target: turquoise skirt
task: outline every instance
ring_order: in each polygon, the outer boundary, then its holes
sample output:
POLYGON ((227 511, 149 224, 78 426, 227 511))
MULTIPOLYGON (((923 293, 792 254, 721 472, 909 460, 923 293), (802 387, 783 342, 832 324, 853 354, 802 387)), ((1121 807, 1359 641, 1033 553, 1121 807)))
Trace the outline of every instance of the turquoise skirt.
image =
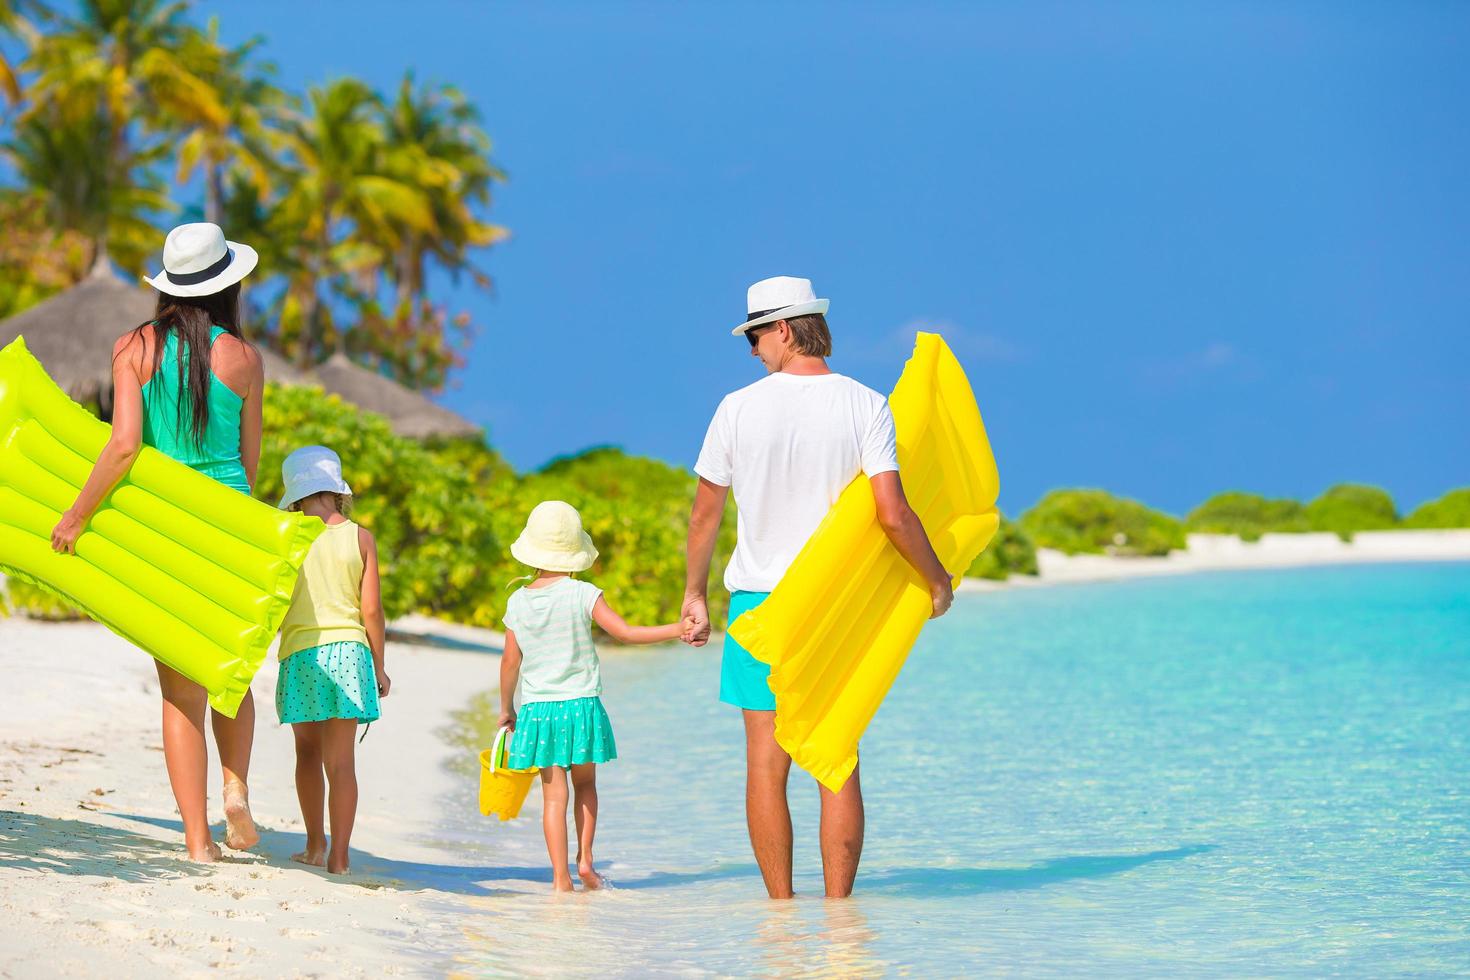
POLYGON ((515 730, 510 739, 508 767, 517 769, 607 762, 616 758, 616 748, 610 720, 598 696, 561 701, 532 702, 521 705, 516 718, 515 730))
POLYGON ((371 652, 367 645, 354 641, 331 643, 298 651, 280 662, 276 692, 276 708, 281 724, 290 724, 338 719, 354 719, 361 723, 369 723, 380 718, 380 706, 371 652))

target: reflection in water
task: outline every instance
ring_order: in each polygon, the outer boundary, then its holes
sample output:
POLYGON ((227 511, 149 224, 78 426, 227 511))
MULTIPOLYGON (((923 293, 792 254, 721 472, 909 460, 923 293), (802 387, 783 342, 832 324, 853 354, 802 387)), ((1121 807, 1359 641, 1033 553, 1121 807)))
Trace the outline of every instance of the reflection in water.
POLYGON ((876 977, 884 975, 890 965, 871 951, 878 934, 870 927, 860 901, 819 899, 812 901, 769 902, 757 934, 762 975, 776 977, 876 977))

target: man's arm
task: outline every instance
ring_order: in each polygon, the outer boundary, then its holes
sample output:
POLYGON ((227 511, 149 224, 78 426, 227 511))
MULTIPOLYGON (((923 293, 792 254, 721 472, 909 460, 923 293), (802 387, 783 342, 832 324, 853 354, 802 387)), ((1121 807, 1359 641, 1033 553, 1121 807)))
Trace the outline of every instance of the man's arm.
POLYGON ((898 472, 890 471, 871 476, 870 481, 875 497, 878 520, 891 542, 908 563, 923 577, 930 590, 933 607, 932 618, 942 616, 949 608, 953 600, 953 591, 951 577, 938 558, 919 518, 907 501, 898 472))
POLYGON ((686 592, 681 617, 693 617, 695 626, 682 638, 693 646, 702 646, 709 640, 711 628, 707 604, 707 588, 711 562, 729 489, 700 477, 691 513, 686 549, 686 592))

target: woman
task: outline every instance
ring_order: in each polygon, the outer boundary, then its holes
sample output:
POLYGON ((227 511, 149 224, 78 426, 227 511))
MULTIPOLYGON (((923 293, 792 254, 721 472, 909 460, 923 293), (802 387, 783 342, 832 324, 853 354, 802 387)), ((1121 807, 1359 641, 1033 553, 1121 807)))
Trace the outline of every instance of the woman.
MULTIPOLYGON (((256 266, 257 256, 251 247, 227 241, 218 225, 199 223, 179 226, 168 234, 163 251, 164 272, 146 281, 160 292, 155 319, 128 332, 116 342, 113 353, 114 413, 111 435, 76 500, 52 532, 53 549, 69 554, 97 508, 125 475, 145 443, 212 478, 249 496, 256 477, 261 442, 263 373, 260 355, 241 337, 238 312, 240 281, 256 266)), ((181 816, 190 859, 205 862, 218 860, 222 853, 211 838, 206 815, 207 751, 203 729, 208 700, 205 688, 155 660, 163 698, 163 742, 168 773, 181 816)), ((228 847, 247 850, 259 841, 248 805, 247 777, 254 731, 254 702, 248 691, 234 720, 212 711, 213 728, 221 759, 228 847)))

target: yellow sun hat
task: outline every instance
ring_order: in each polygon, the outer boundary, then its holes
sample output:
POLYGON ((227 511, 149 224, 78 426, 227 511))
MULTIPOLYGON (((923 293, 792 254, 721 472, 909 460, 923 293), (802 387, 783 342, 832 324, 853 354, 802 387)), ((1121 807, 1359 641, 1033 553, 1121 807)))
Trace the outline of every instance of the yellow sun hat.
POLYGON ((531 511, 525 528, 510 549, 512 556, 521 563, 540 570, 556 572, 579 572, 590 568, 599 555, 597 550, 583 528, 580 516, 575 508, 562 501, 553 500, 540 503, 531 511))

